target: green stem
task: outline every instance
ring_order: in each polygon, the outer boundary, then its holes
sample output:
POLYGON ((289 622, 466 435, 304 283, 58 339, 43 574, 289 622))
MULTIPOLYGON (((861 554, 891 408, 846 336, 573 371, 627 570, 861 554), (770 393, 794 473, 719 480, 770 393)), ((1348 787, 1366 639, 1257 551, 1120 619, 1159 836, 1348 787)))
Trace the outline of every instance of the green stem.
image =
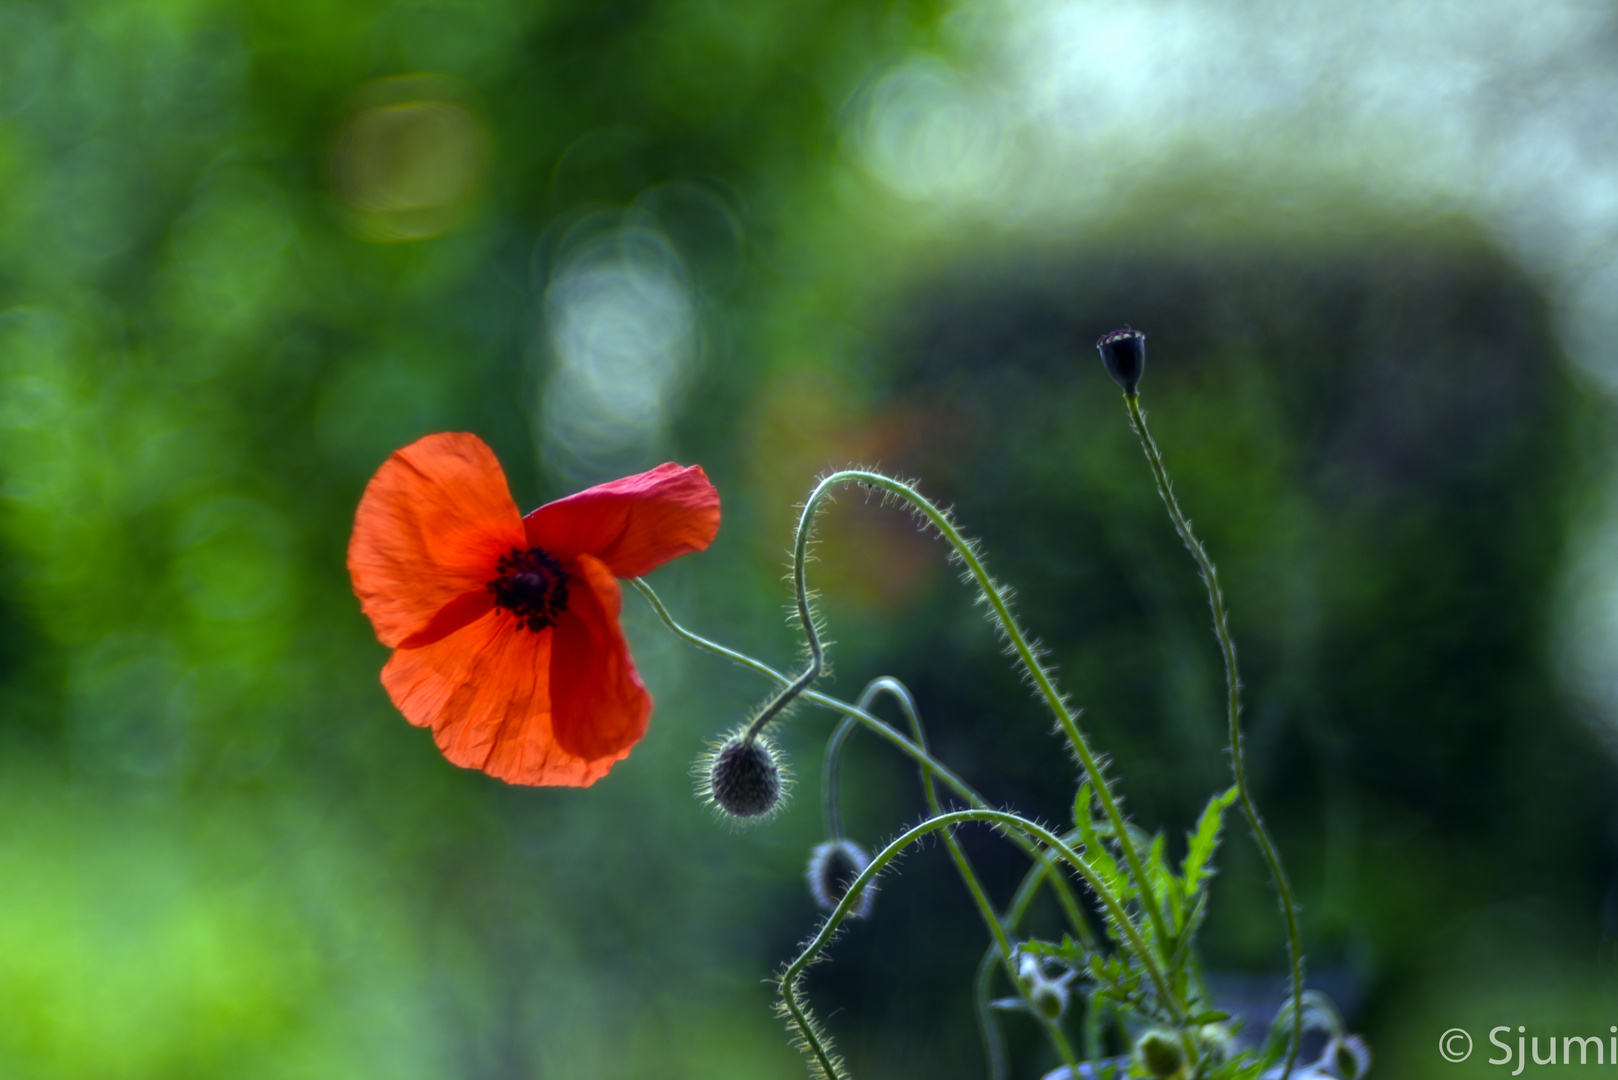
POLYGON ((831 492, 831 486, 823 481, 814 490, 803 506, 796 532, 793 553, 794 594, 798 615, 810 656, 804 671, 763 708, 747 728, 743 740, 750 742, 784 709, 817 679, 824 665, 824 649, 811 611, 806 583, 807 551, 818 506, 831 492))
POLYGON ((838 799, 841 749, 848 736, 858 724, 858 719, 847 715, 836 727, 827 742, 822 773, 822 806, 825 831, 829 840, 840 840, 843 836, 838 799))
MULTIPOLYGON (((1150 466, 1158 492, 1180 538, 1195 560, 1206 586, 1216 634, 1222 652, 1227 684, 1227 713, 1232 767, 1242 806, 1265 859, 1282 904, 1287 926, 1294 1016, 1302 1016, 1302 953, 1296 906, 1277 850, 1251 795, 1246 774, 1240 722, 1240 683, 1236 649, 1215 565, 1193 533, 1190 522, 1178 504, 1161 454, 1150 434, 1136 394, 1124 394, 1132 428, 1138 436, 1150 466)), ((1296 1025, 1281 1080, 1287 1080, 1297 1060, 1301 1043, 1301 1025, 1296 1025)))
MULTIPOLYGON (((1020 923, 1050 868, 1046 863, 1030 867, 1007 909, 1005 917, 1009 934, 1015 935, 1020 923)), ((1084 1022, 1085 1042, 1085 1057, 1093 1062, 1102 1057, 1099 1026, 1096 1022, 1098 1009, 1096 1001, 1092 998, 1086 1001, 1086 1014, 1084 1022)), ((1085 923, 1083 941, 1087 950, 1094 951, 1098 944, 1085 923)), ((991 973, 995 949, 991 946, 985 953, 984 961, 991 973)), ((984 1004, 988 1001, 989 988, 986 982, 977 989, 984 1004)), ((1078 840, 1080 833, 1076 829, 1062 837, 1071 844, 1078 840)))
MULTIPOLYGON (((994 946, 1010 979, 1027 1006, 1030 1014, 1043 1027, 1062 1060, 1076 1077, 1078 1062, 1057 1020, 1050 1019, 1037 1010, 1026 985, 1018 978, 1014 946, 1007 927, 994 908, 951 828, 942 832, 944 843, 987 928, 994 939, 994 946)), ((908 690, 899 680, 884 676, 872 681, 864 690, 856 704, 868 712, 878 694, 886 693, 893 697, 906 717, 913 742, 925 753, 930 753, 924 729, 913 699, 908 690)), ((924 795, 931 815, 937 818, 942 812, 932 777, 924 767, 921 772, 924 795)))
POLYGON ((985 950, 974 979, 974 1009, 976 1013, 985 1050, 989 1080, 1006 1080, 1007 1066, 1003 1036, 992 1006, 992 979, 999 962, 999 953, 996 945, 992 944, 985 950))
MULTIPOLYGON (((952 546, 957 557, 964 563, 999 625, 1061 726, 1093 786, 1114 831, 1115 838, 1127 862, 1152 925, 1156 942, 1166 946, 1169 936, 1155 892, 1137 848, 1126 827, 1122 811, 1105 778, 1099 762, 1066 703, 1009 609, 1004 593, 989 576, 972 543, 963 536, 948 515, 908 485, 879 473, 844 469, 821 480, 804 505, 794 553, 795 582, 799 609, 810 644, 812 668, 818 673, 819 642, 808 614, 802 561, 813 516, 821 502, 834 487, 851 482, 874 487, 906 501, 926 518, 952 546)), ((1177 999, 1171 997, 1164 1001, 1178 1022, 1186 1013, 1177 999)), ((789 697, 793 692, 790 686, 780 697, 789 697)))
POLYGON ((1019 832, 1048 848, 1075 869, 1096 892, 1128 940, 1130 950, 1140 959, 1157 990, 1160 1001, 1173 1005, 1167 979, 1122 906, 1093 868, 1065 840, 1035 823, 1010 813, 985 809, 967 809, 938 815, 909 829, 878 853, 850 886, 847 892, 812 940, 782 974, 780 981, 783 1005, 793 1025, 822 1069, 834 1080, 839 1075, 830 1054, 800 998, 798 978, 830 940, 865 887, 882 869, 910 844, 929 833, 969 821, 983 822, 998 826, 1002 830, 1019 832))
MULTIPOLYGON (((835 697, 813 690, 802 693, 805 699, 856 721, 906 755, 935 778, 953 790, 975 808, 988 809, 990 804, 955 773, 887 724, 866 711, 835 697)), ((783 686, 790 686, 794 679, 762 662, 705 638, 687 629, 675 620, 657 595, 643 579, 627 580, 649 603, 660 620, 670 632, 693 646, 730 660, 783 686)), ((1051 882, 1069 922, 1085 941, 1093 946, 1094 937, 1065 876, 1052 874, 1051 882)), ((1049 865, 1051 856, 1017 836, 1013 839, 1033 858, 1049 865)))
MULTIPOLYGON (((992 979, 999 953, 996 944, 991 944, 985 951, 974 982, 975 1005, 983 1035, 991 1080, 1004 1080, 1006 1069, 1002 1034, 992 1009, 992 979)), ((1007 934, 1014 936, 1041 883, 1045 881, 1051 868, 1047 862, 1038 862, 1028 870, 1008 906, 1004 918, 1007 934)), ((1093 948, 1093 939, 1087 936, 1086 944, 1093 948)), ((1013 985, 1017 984, 1016 973, 1012 971, 1013 985)), ((1075 834, 1063 838, 1071 843, 1075 834)), ((1092 1058, 1096 1055, 1087 1049, 1087 1056, 1092 1058)))

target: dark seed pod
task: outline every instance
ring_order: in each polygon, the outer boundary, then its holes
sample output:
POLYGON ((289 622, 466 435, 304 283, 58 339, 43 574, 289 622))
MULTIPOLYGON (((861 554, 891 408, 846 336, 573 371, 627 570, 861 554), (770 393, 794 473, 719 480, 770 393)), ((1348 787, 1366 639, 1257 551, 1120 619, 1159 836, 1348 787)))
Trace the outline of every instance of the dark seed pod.
MULTIPOLYGON (((849 887, 870 862, 868 854, 858 845, 846 839, 824 841, 813 848, 806 872, 806 879, 809 890, 818 907, 828 912, 834 910, 843 899, 849 887)), ((864 889, 848 913, 848 918, 865 918, 869 916, 873 904, 876 887, 874 878, 864 889)))
POLYGON ((1184 1052, 1179 1039, 1168 1031, 1147 1031, 1137 1042, 1136 1049, 1142 1064, 1151 1077, 1174 1077, 1180 1072, 1184 1061, 1184 1052))
POLYGON ((1145 333, 1127 327, 1103 335, 1096 343, 1107 372, 1126 394, 1134 395, 1143 374, 1145 361, 1145 333))
POLYGON ((709 793, 714 803, 726 813, 737 818, 751 819, 768 815, 779 806, 783 792, 782 771, 773 745, 762 735, 749 741, 739 734, 726 741, 714 755, 709 773, 709 793))

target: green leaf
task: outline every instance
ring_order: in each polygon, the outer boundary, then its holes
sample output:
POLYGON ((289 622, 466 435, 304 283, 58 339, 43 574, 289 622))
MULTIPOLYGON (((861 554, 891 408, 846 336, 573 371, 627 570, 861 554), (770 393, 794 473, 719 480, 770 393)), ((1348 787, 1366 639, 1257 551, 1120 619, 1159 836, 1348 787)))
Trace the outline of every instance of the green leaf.
POLYGON ((1209 1080, 1251 1080, 1264 1072, 1268 1063, 1261 1059, 1255 1059, 1247 1055, 1243 1055, 1223 1063, 1207 1074, 1209 1080))
POLYGON ((1190 1018, 1187 1023, 1191 1025, 1202 1025, 1219 1022, 1229 1019, 1230 1014, 1217 1010, 1202 1013, 1190 1018))
POLYGON ((1223 812, 1235 801, 1239 790, 1233 786, 1224 792, 1213 797, 1202 814, 1195 832, 1188 834, 1188 851, 1182 866, 1182 878, 1185 897, 1191 898, 1213 874, 1211 859, 1218 844, 1223 812))
POLYGON ((1093 790, 1088 780, 1081 784, 1075 800, 1075 824, 1080 836, 1082 847, 1081 854, 1112 891, 1122 900, 1130 892, 1127 878, 1120 872, 1115 859, 1107 849, 1098 833, 1097 824, 1090 815, 1093 790))
POLYGON ((1075 969, 1082 968, 1091 954, 1081 945, 1075 942, 1070 935, 1064 935, 1060 945, 1036 939, 1031 939, 1021 944, 1021 950, 1031 954, 1060 961, 1075 969))
POLYGON ((1152 837, 1146 862, 1146 870, 1151 879, 1153 893, 1162 901, 1166 900, 1170 924, 1176 931, 1183 924, 1183 904, 1177 880, 1168 866, 1166 858, 1166 843, 1164 835, 1160 832, 1152 837))

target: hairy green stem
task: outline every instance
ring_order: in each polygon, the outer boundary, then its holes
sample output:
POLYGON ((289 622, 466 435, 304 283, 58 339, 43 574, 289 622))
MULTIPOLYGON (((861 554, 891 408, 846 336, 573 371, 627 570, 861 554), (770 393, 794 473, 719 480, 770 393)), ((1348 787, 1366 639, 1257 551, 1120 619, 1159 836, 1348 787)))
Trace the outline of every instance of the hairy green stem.
MULTIPOLYGON (((1296 907, 1279 854, 1251 795, 1246 774, 1240 724, 1240 683, 1236 649, 1215 565, 1193 533, 1190 522, 1178 504, 1161 454, 1150 434, 1136 394, 1124 394, 1132 428, 1138 436, 1150 466, 1159 493, 1177 533, 1196 562, 1207 590, 1216 635, 1222 652, 1227 684, 1227 714, 1232 768, 1242 807, 1265 859, 1280 898, 1287 925, 1294 1015, 1302 1016, 1302 952, 1296 907)), ((1281 1080, 1288 1080, 1297 1059, 1301 1044, 1301 1025, 1295 1025, 1281 1080)))
MULTIPOLYGON (((804 699, 852 719, 908 756, 919 766, 954 791, 974 808, 989 809, 989 804, 976 791, 955 773, 893 728, 867 711, 835 697, 813 690, 803 692, 804 699)), ((675 620, 655 592, 644 580, 636 578, 628 581, 649 603, 660 620, 670 632, 693 646, 729 660, 784 686, 793 684, 792 678, 762 662, 705 638, 687 629, 675 620)), ((1065 876, 1053 873, 1049 879, 1070 924, 1086 943, 1094 946, 1094 936, 1065 876)), ((1012 838, 1032 859, 1054 867, 1049 855, 1019 835, 1012 838)))
MULTIPOLYGON (((942 834, 944 843, 987 928, 994 939, 994 946, 1009 977, 1034 1018, 1046 1032, 1058 1054, 1076 1076, 1078 1062, 1057 1020, 1047 1017, 1036 1008, 1028 988, 1017 975, 1014 945, 1007 926, 998 914, 954 834, 954 830, 946 828, 942 834)), ((879 694, 886 693, 893 697, 906 717, 913 741, 926 754, 930 751, 919 713, 908 690, 899 680, 885 676, 872 681, 857 700, 858 707, 868 712, 879 694)), ((938 799, 932 775, 924 768, 920 770, 925 799, 932 817, 937 817, 943 812, 938 799)))
MULTIPOLYGON (((1008 932, 1015 936, 1017 928, 1050 869, 1048 864, 1041 863, 1030 867, 1009 904, 1005 916, 1008 932)), ((1084 1047, 1086 1059, 1094 1061, 1101 1059, 1100 1029, 1097 1021, 1098 1007, 1093 998, 1087 1002, 1084 1024, 1084 1047)), ((979 972, 979 983, 976 988, 980 1001, 980 1015, 989 1015, 982 1012, 988 1005, 990 988, 987 977, 992 976, 995 950, 992 945, 985 953, 979 972), (986 964, 988 975, 983 973, 986 964)), ((1094 951, 1097 946, 1096 939, 1087 933, 1082 940, 1087 950, 1094 951)), ((1070 844, 1076 842, 1080 835, 1077 829, 1062 836, 1070 844)), ((991 1054, 991 1073, 994 1069, 993 1058, 991 1054)), ((1004 1073, 1001 1064, 1002 1073, 996 1074, 996 1080, 1004 1073)), ((996 1026, 995 1037, 999 1034, 996 1026)))
POLYGON ((764 707, 748 726, 743 737, 745 743, 751 743, 773 719, 817 679, 824 665, 824 650, 814 623, 806 585, 807 552, 814 517, 820 502, 830 490, 821 484, 804 504, 797 529, 793 552, 794 593, 798 614, 810 656, 805 670, 764 707))
MULTIPOLYGON (((990 1080, 1005 1080, 1007 1067, 1001 1031, 992 1009, 992 980, 1000 955, 997 945, 992 943, 984 952, 974 982, 974 1002, 984 1040, 990 1080)), ((1007 934, 1013 936, 1038 890, 1047 877, 1051 868, 1048 863, 1039 862, 1029 868, 1007 908, 1004 919, 1007 934)), ((1076 836, 1074 832, 1063 838, 1071 844, 1076 836)), ((1018 982, 1015 972, 1011 972, 1014 986, 1018 982)), ((1087 1056, 1094 1057, 1094 1053, 1087 1050, 1087 1056)))
MULTIPOLYGON (((854 716, 845 716, 833 731, 826 744, 822 775, 822 806, 824 827, 828 839, 839 840, 843 837, 839 804, 840 757, 842 746, 859 721, 854 716)), ((929 776, 924 768, 923 775, 929 776)))
MULTIPOLYGON (((1115 839, 1128 864, 1154 931, 1155 940, 1166 948, 1169 938, 1161 909, 1138 849, 1126 827, 1122 811, 1106 780, 1100 764, 1074 716, 1012 614, 1001 589, 993 582, 975 549, 944 512, 909 485, 879 473, 860 470, 842 470, 821 479, 805 504, 794 554, 798 605, 811 643, 812 667, 819 655, 819 644, 808 616, 803 570, 803 557, 815 509, 834 487, 851 482, 879 489, 911 504, 946 539, 973 579, 1015 652, 1062 728, 1089 778, 1114 830, 1115 839)), ((1172 996, 1164 1001, 1178 1021, 1185 1012, 1172 996)))
POLYGON ((1122 906, 1097 873, 1065 840, 1039 825, 1012 813, 985 809, 967 809, 941 814, 910 828, 876 855, 853 883, 812 940, 782 974, 780 984, 783 1007, 819 1065, 832 1078, 839 1077, 832 1056, 799 998, 798 978, 834 935, 861 892, 880 871, 910 844, 929 833, 969 821, 986 822, 1008 832, 1015 831, 1050 849, 1084 878, 1102 900, 1153 981, 1160 1001, 1173 1006, 1167 978, 1122 906))

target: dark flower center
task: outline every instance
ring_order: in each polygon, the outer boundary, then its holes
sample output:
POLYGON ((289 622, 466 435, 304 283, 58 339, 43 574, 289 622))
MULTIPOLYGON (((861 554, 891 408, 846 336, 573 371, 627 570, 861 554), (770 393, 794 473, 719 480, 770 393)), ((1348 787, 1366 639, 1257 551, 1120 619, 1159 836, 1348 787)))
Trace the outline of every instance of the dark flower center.
POLYGON ((526 550, 515 548, 499 559, 496 568, 499 576, 489 582, 487 587, 497 606, 511 611, 528 630, 536 632, 555 625, 555 618, 567 609, 569 575, 563 570, 559 561, 542 548, 534 547, 526 550))

